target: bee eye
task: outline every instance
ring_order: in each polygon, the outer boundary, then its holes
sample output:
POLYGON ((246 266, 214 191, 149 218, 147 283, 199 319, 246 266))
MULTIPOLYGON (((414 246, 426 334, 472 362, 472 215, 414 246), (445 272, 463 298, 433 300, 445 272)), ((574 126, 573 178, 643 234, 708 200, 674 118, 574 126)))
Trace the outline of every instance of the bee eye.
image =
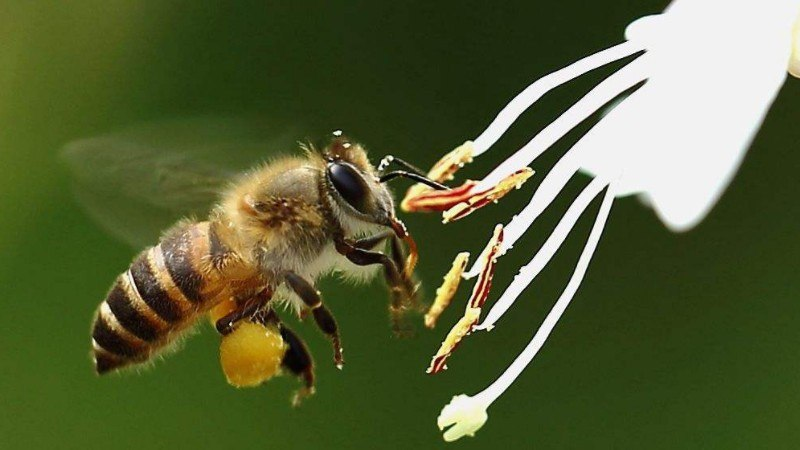
POLYGON ((366 208, 368 196, 368 188, 363 178, 353 167, 348 164, 338 163, 331 163, 328 167, 328 175, 334 187, 346 202, 359 212, 366 213, 366 208))

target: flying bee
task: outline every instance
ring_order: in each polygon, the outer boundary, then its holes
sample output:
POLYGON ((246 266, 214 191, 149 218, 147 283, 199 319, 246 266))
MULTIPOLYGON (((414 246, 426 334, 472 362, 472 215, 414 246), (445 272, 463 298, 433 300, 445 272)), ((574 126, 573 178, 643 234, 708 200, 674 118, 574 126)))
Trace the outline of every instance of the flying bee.
MULTIPOLYGON (((225 191, 204 220, 182 220, 167 231, 156 245, 143 250, 116 280, 96 312, 92 328, 92 354, 96 371, 101 374, 152 360, 205 315, 210 314, 217 331, 223 336, 222 365, 231 384, 256 385, 281 368, 303 379, 306 393, 313 392, 313 361, 303 341, 279 320, 276 305, 287 304, 300 315, 310 315, 332 344, 334 364, 343 367, 342 345, 337 323, 314 285, 318 278, 332 272, 363 278, 376 274, 370 267, 380 267, 390 290, 390 314, 395 332, 402 332, 401 314, 415 306, 418 286, 413 276, 417 255, 416 244, 396 214, 394 202, 385 182, 398 177, 407 177, 439 189, 446 189, 403 161, 388 156, 377 169, 371 164, 363 147, 336 132, 329 144, 320 149, 305 145, 303 156, 282 157, 238 177, 225 191), (263 363, 262 373, 240 373, 255 362, 263 363), (389 164, 399 164, 404 170, 385 172, 389 164), (268 351, 251 351, 260 344, 271 346, 268 351), (389 255, 381 251, 389 242, 389 255)), ((64 155, 82 185, 119 185, 130 197, 134 191, 123 182, 127 176, 155 194, 164 186, 169 186, 153 203, 164 207, 173 199, 188 202, 189 196, 169 193, 184 188, 208 194, 221 180, 179 159, 164 157, 170 153, 123 139, 124 149, 118 137, 81 140, 66 147, 64 155), (122 157, 127 166, 108 170, 102 166, 122 157), (172 182, 169 168, 184 173, 182 181, 172 182)), ((96 214, 102 214, 102 198, 83 191, 83 202, 96 214)))

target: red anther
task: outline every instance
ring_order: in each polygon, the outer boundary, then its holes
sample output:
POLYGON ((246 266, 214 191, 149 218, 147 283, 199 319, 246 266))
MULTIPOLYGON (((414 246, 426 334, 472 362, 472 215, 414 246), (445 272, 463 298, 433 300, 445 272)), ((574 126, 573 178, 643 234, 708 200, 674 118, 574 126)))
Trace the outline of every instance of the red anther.
POLYGON ((482 268, 465 309, 464 315, 453 327, 445 338, 427 370, 427 373, 434 374, 446 369, 446 361, 461 342, 464 337, 472 332, 480 317, 481 309, 489 295, 496 264, 496 260, 499 255, 503 238, 503 225, 496 225, 494 234, 479 258, 478 263, 482 263, 482 268))
POLYGON ((526 167, 507 176, 496 185, 489 189, 478 192, 473 192, 462 201, 455 204, 443 213, 443 222, 446 223, 460 219, 485 206, 498 200, 508 194, 511 190, 520 188, 525 181, 533 175, 534 171, 530 168, 526 167))
POLYGON ((460 186, 449 190, 436 190, 420 185, 411 188, 401 204, 401 208, 407 212, 442 212, 447 210, 460 203, 467 201, 473 194, 472 190, 477 183, 476 181, 468 180, 460 186))

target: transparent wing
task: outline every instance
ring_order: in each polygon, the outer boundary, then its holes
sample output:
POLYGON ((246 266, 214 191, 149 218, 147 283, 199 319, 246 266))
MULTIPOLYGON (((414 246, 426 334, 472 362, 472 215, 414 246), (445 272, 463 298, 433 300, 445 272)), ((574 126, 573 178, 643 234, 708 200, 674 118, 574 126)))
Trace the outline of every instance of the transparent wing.
POLYGON ((90 215, 111 234, 137 247, 152 245, 162 231, 182 217, 204 217, 222 190, 237 174, 278 153, 295 151, 298 128, 289 129, 261 119, 204 117, 153 122, 128 128, 118 132, 72 142, 63 147, 62 155, 73 177, 75 194, 90 215))

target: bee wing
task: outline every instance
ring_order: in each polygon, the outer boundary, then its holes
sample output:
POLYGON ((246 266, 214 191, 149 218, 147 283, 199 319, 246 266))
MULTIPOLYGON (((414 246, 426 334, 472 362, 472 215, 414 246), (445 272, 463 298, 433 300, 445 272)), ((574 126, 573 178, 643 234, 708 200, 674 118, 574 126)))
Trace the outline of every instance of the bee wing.
POLYGON ((182 217, 205 217, 223 189, 240 172, 278 152, 291 150, 296 132, 259 119, 227 118, 192 118, 154 122, 136 126, 117 132, 67 143, 61 153, 72 175, 77 199, 91 216, 112 235, 138 247, 154 244, 161 232, 182 217))

